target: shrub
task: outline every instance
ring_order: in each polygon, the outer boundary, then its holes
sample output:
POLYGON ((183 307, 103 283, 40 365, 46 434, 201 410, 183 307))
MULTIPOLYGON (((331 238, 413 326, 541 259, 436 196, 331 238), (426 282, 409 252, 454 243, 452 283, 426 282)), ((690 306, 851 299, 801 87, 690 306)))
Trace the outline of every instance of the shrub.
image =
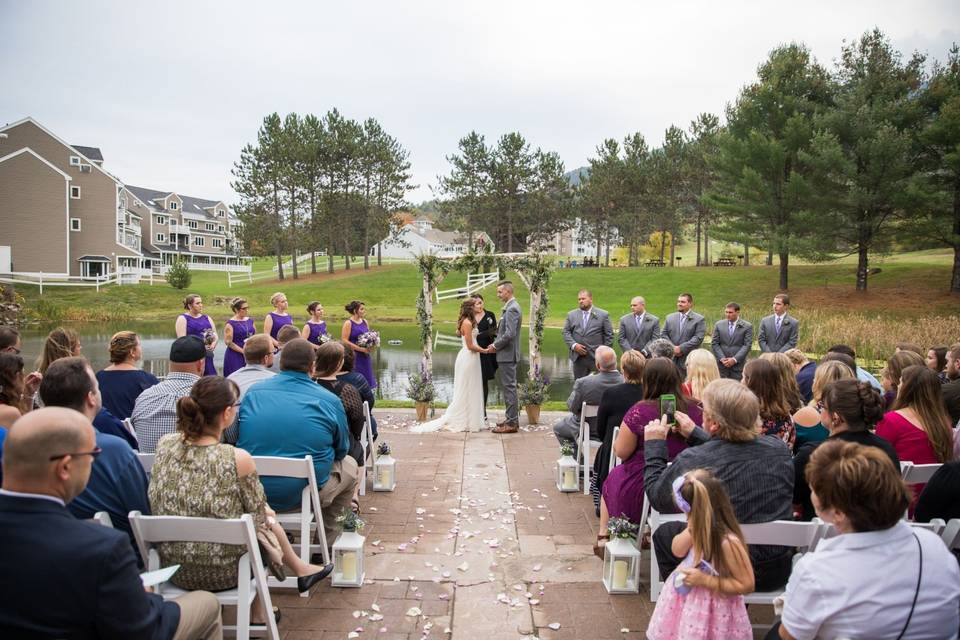
POLYGON ((169 268, 166 275, 167 282, 173 287, 177 289, 185 289, 190 286, 192 279, 192 274, 186 261, 182 259, 178 259, 169 268))

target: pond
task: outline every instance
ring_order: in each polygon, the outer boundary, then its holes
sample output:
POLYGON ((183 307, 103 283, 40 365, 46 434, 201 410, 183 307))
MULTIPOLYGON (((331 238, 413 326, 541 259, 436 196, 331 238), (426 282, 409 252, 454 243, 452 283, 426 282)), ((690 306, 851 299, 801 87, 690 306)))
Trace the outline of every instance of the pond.
MULTIPOLYGON (((117 326, 80 324, 71 326, 81 337, 82 353, 98 371, 109 364, 109 340, 114 332, 125 329, 135 331, 140 335, 143 349, 143 368, 159 376, 166 375, 170 343, 173 338, 173 323, 144 323, 132 322, 117 326)), ((419 329, 415 324, 385 323, 372 326, 381 333, 382 345, 374 357, 377 378, 379 382, 378 397, 394 400, 406 400, 407 374, 418 369, 420 361, 419 329), (399 345, 387 344, 391 340, 401 340, 399 345)), ((546 329, 544 342, 543 372, 551 380, 550 399, 566 401, 573 384, 572 368, 559 329, 546 329)), ((434 354, 434 377, 439 401, 449 402, 453 387, 453 371, 458 345, 446 343, 458 340, 453 323, 438 325, 440 340, 434 354)), ((42 351, 42 344, 50 328, 25 328, 23 332, 23 354, 29 368, 42 351)), ((495 380, 490 384, 490 403, 503 404, 499 383, 495 380)), ((221 342, 217 349, 215 360, 218 370, 222 367, 224 348, 221 342)), ((522 352, 527 352, 528 334, 523 330, 522 352)), ((525 364, 518 375, 525 375, 525 364)))

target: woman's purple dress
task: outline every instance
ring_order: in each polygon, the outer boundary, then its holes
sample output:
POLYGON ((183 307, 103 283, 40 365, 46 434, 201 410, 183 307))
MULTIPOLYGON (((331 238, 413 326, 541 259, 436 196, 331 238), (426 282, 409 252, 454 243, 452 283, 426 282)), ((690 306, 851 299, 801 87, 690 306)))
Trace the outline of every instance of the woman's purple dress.
MULTIPOLYGON (((245 343, 245 340, 256 333, 254 322, 252 318, 248 318, 244 320, 227 320, 228 324, 232 327, 232 343, 242 349, 245 343)), ((245 359, 243 353, 232 350, 228 347, 225 353, 223 367, 223 376, 226 377, 245 366, 245 359)))
POLYGON ((271 316, 273 321, 270 333, 271 337, 276 340, 279 332, 282 327, 293 323, 292 317, 289 315, 280 315, 273 312, 269 312, 269 316, 271 316))
MULTIPOLYGON (((355 351, 354 371, 359 373, 364 376, 371 388, 376 388, 377 382, 374 374, 372 360, 370 354, 355 351)), ((356 344, 359 336, 369 331, 369 327, 364 319, 359 324, 349 320, 351 328, 349 339, 351 343, 356 344)))
MULTIPOLYGON (((181 314, 186 320, 186 335, 192 335, 204 340, 204 335, 208 330, 213 331, 213 324, 209 317, 205 314, 195 318, 189 314, 181 314)), ((205 361, 204 376, 211 375, 217 375, 212 352, 208 351, 205 361)))
MULTIPOLYGON (((637 448, 632 455, 619 466, 611 471, 604 482, 602 493, 610 517, 625 516, 635 523, 640 523, 644 494, 644 430, 647 423, 661 417, 658 400, 637 402, 626 414, 623 421, 638 438, 637 448)), ((687 446, 682 437, 671 432, 667 435, 668 460, 672 461, 687 446)), ((698 425, 702 425, 702 416, 700 408, 691 402, 687 405, 685 413, 698 425)))
POLYGON ((313 344, 317 345, 321 345, 320 338, 321 335, 327 334, 327 329, 326 324, 323 320, 319 323, 308 322, 307 325, 309 328, 309 335, 307 340, 313 344))

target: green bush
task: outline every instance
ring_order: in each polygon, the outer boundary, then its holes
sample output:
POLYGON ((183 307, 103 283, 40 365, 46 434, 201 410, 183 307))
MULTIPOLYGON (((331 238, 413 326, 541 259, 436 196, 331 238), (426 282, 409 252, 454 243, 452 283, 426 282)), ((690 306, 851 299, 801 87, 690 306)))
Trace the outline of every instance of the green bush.
POLYGON ((177 289, 185 289, 190 286, 192 279, 192 274, 186 261, 179 259, 172 264, 167 272, 166 277, 168 283, 173 287, 177 289))

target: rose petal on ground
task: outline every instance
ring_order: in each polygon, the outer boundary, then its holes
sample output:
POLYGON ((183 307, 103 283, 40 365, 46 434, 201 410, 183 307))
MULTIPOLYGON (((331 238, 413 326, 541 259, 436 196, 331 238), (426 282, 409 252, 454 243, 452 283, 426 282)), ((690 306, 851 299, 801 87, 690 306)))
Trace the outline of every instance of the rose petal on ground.
POLYGON ((408 617, 419 617, 422 613, 421 609, 417 607, 412 607, 407 610, 405 615, 408 617))
POLYGON ((559 630, 561 627, 560 623, 558 623, 554 622, 547 625, 551 630, 559 630))

